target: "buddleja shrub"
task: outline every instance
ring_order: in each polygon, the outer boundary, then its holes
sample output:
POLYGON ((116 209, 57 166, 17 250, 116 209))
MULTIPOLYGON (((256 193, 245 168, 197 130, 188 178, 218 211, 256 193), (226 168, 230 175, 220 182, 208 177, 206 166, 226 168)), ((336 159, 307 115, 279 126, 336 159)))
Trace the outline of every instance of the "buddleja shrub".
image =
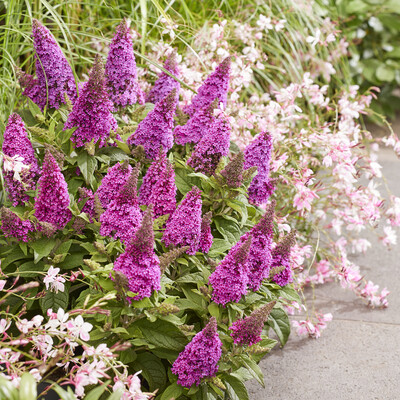
MULTIPOLYGON (((37 381, 53 381, 72 384, 79 398, 93 385, 103 383, 107 392, 128 386, 121 396, 125 399, 135 398, 133 374, 141 370, 143 390, 156 393, 158 399, 248 398, 243 381, 254 378, 263 385, 262 373, 257 363, 278 342, 268 336, 271 327, 282 345, 287 342, 290 326, 281 302, 300 300, 291 285, 290 249, 296 239, 293 231, 275 245, 274 208, 274 181, 269 178, 269 161, 272 149, 271 137, 261 132, 243 154, 230 140, 230 118, 223 111, 229 85, 230 58, 225 59, 202 85, 189 105, 179 109, 179 84, 171 74, 179 77, 179 68, 173 55, 165 62, 165 70, 146 96, 139 87, 129 31, 125 21, 117 28, 104 69, 101 57, 96 56, 87 82, 76 86, 70 67, 50 32, 36 20, 33 25, 37 78, 20 73, 20 81, 30 107, 20 109, 10 116, 3 140, 4 205, 1 211, 1 287, 0 335, 13 341, 14 367, 0 350, 0 364, 6 368, 4 376, 18 386, 18 372, 30 371, 37 381)), ((143 399, 152 396, 140 392, 143 399)))

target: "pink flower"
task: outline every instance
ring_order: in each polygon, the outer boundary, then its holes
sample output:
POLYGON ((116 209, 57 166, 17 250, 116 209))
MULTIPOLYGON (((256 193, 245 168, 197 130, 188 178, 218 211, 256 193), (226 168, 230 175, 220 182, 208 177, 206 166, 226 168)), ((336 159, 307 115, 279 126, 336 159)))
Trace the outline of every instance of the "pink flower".
POLYGON ((55 291, 53 292, 58 293, 58 291, 64 292, 64 284, 65 280, 62 276, 58 276, 59 271, 60 273, 60 268, 55 268, 51 265, 46 276, 43 280, 47 290, 48 290, 50 285, 50 291, 55 291))
POLYGON ((68 321, 67 325, 66 325, 69 332, 72 336, 76 337, 80 336, 81 340, 86 341, 90 340, 90 336, 89 333, 92 329, 93 325, 84 321, 81 315, 79 315, 73 320, 68 321))
POLYGON ((7 321, 6 319, 1 319, 0 322, 0 334, 2 334, 7 331, 7 330, 10 326, 11 325, 11 321, 7 321))

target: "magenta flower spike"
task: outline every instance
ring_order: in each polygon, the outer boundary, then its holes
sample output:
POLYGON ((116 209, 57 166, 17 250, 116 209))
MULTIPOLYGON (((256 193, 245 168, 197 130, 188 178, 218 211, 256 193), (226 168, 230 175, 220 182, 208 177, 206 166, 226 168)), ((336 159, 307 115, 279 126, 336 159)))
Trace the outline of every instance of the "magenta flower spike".
POLYGON ((197 143, 204 137, 213 121, 215 120, 214 115, 214 109, 218 106, 215 101, 210 104, 198 110, 188 121, 185 125, 179 125, 175 127, 174 134, 174 139, 176 144, 183 145, 191 142, 193 143, 197 143))
POLYGON ((282 287, 294 281, 293 280, 293 273, 290 264, 290 256, 291 248, 295 243, 296 231, 292 231, 282 239, 272 251, 272 260, 271 269, 278 267, 284 267, 284 270, 274 276, 272 279, 275 283, 282 287))
POLYGON ((269 303, 264 306, 253 311, 249 316, 236 321, 228 328, 232 331, 230 336, 234 339, 234 343, 243 346, 245 345, 250 346, 259 342, 262 340, 261 335, 264 325, 268 318, 273 308, 277 301, 274 301, 269 303))
POLYGON ((209 212, 203 216, 201 224, 201 231, 199 247, 199 251, 203 252, 204 253, 208 253, 211 248, 213 242, 213 238, 211 230, 211 224, 212 214, 213 213, 209 212))
POLYGON ((91 142, 95 143, 99 142, 99 146, 102 147, 106 145, 109 139, 111 130, 116 131, 117 127, 117 123, 111 112, 113 111, 113 105, 108 96, 105 85, 104 67, 100 56, 96 55, 93 66, 89 74, 89 79, 83 86, 78 99, 74 104, 72 109, 64 126, 64 129, 78 128, 72 134, 71 139, 76 147, 81 147, 91 142))
MULTIPOLYGON (((166 73, 162 71, 158 79, 154 84, 153 88, 148 92, 146 99, 147 102, 156 103, 161 100, 165 98, 173 89, 176 89, 177 102, 179 98, 180 83, 166 73)), ((168 57, 164 63, 163 67, 173 75, 179 78, 180 74, 176 57, 175 51, 173 51, 168 57)))
POLYGON ((127 143, 130 145, 143 145, 147 157, 154 160, 157 156, 161 145, 166 152, 173 147, 173 138, 174 116, 177 104, 176 91, 174 88, 167 96, 156 104, 153 110, 148 113, 145 119, 140 122, 136 131, 128 138, 127 143))
POLYGON ((93 222, 93 218, 94 218, 96 213, 95 208, 95 196, 93 192, 89 189, 85 188, 81 187, 83 188, 79 188, 79 192, 80 198, 78 201, 79 202, 82 200, 88 199, 82 209, 82 212, 88 214, 90 222, 93 222))
POLYGON ((186 163, 190 166, 197 172, 201 172, 208 175, 213 175, 217 167, 222 156, 227 156, 229 151, 230 141, 230 125, 227 119, 221 117, 214 120, 207 132, 195 147, 193 153, 186 163))
POLYGON ((137 80, 137 72, 132 39, 127 21, 124 19, 117 28, 111 43, 105 67, 105 73, 107 80, 107 89, 109 96, 115 107, 124 107, 138 103, 144 105, 144 94, 141 89, 137 80))
POLYGON ((58 109, 61 104, 65 104, 65 96, 66 94, 73 103, 76 99, 77 95, 75 79, 71 68, 61 49, 50 31, 37 20, 33 18, 32 27, 33 44, 35 49, 36 69, 37 80, 28 74, 23 74, 20 81, 21 86, 25 88, 23 94, 27 96, 39 106, 43 110, 48 100, 49 107, 58 109))
POLYGON ((136 166, 120 191, 110 203, 105 211, 100 217, 100 224, 101 222, 100 233, 103 236, 108 236, 114 239, 118 238, 123 242, 128 242, 132 238, 139 227, 143 217, 138 204, 137 195, 137 183, 139 172, 139 166, 136 166))
POLYGON ((145 176, 144 176, 142 185, 139 191, 139 205, 148 205, 153 204, 154 213, 153 214, 154 219, 166 214, 172 215, 176 208, 176 194, 175 173, 171 164, 167 159, 164 152, 160 151, 158 158, 151 164, 145 176))
POLYGON ((35 200, 35 215, 38 220, 53 225, 59 230, 63 229, 70 220, 72 216, 72 212, 68 209, 70 202, 67 184, 59 166, 50 151, 47 151, 43 162, 41 175, 38 181, 38 194, 35 200))
POLYGON ((216 319, 212 316, 209 322, 204 329, 194 336, 190 343, 188 343, 173 364, 171 372, 178 376, 177 384, 189 388, 194 384, 199 385, 204 378, 214 377, 218 370, 218 363, 221 357, 222 351, 222 343, 218 336, 216 319))
POLYGON ((239 242, 235 245, 232 248, 222 261, 217 266, 215 270, 211 275, 209 279, 209 283, 213 287, 212 299, 215 303, 220 304, 225 307, 228 302, 239 302, 242 296, 247 294, 248 277, 247 272, 247 262, 249 251, 251 244, 251 236, 249 236, 243 244, 239 242))
POLYGON ((202 219, 201 214, 202 203, 201 196, 201 191, 195 186, 184 197, 178 207, 167 222, 162 240, 166 246, 190 246, 186 253, 193 256, 199 248, 201 232, 201 223, 202 219))
POLYGON ((124 186, 132 172, 132 168, 127 162, 121 163, 123 164, 118 163, 108 169, 107 173, 103 179, 99 187, 96 192, 99 198, 101 205, 102 209, 107 209, 108 206, 120 189, 124 186))
POLYGON ((221 62, 213 73, 207 77, 203 84, 199 88, 197 93, 192 100, 192 103, 184 107, 183 111, 191 117, 200 109, 209 106, 217 97, 221 103, 222 102, 225 108, 227 101, 227 96, 229 85, 229 79, 231 58, 227 57, 221 62))
POLYGON ((127 246, 125 252, 118 257, 114 264, 114 271, 118 271, 125 275, 128 281, 128 290, 138 294, 132 298, 128 296, 128 301, 135 300, 140 300, 146 297, 150 297, 154 291, 160 290, 160 280, 161 276, 160 267, 160 262, 154 251, 154 239, 153 226, 152 207, 150 206, 146 211, 140 226, 127 246))
POLYGON ((270 167, 270 162, 273 144, 272 143, 272 137, 266 132, 261 132, 247 147, 244 152, 245 158, 244 168, 247 169, 256 166, 257 168, 257 174, 253 179, 248 190, 249 200, 252 203, 258 205, 265 203, 275 190, 274 181, 270 179, 269 175, 270 167))
MULTIPOLYGON (((248 278, 248 287, 253 291, 259 290, 263 280, 269 276, 270 267, 272 263, 271 249, 273 237, 273 231, 274 211, 276 203, 274 200, 267 209, 261 220, 251 229, 250 233, 252 237, 252 241, 247 262, 248 278)), ((246 238, 247 234, 243 238, 243 242, 246 238)))
POLYGON ((9 209, 3 206, 0 210, 0 230, 3 231, 5 237, 10 237, 15 238, 24 242, 28 242, 30 240, 29 233, 35 231, 33 224, 28 220, 23 220, 9 209))
POLYGON ((18 114, 14 113, 8 118, 8 123, 4 132, 4 138, 2 146, 2 150, 5 156, 5 159, 2 167, 5 180, 5 186, 10 200, 14 206, 20 205, 29 200, 29 196, 26 193, 27 190, 34 190, 40 173, 37 161, 23 121, 18 114))

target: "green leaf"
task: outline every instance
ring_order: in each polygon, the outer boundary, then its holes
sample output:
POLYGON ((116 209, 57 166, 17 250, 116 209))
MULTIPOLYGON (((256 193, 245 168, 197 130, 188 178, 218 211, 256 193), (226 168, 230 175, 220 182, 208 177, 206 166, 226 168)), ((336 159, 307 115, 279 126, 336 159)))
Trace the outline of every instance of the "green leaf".
POLYGON ((18 267, 18 271, 21 275, 23 277, 37 277, 39 272, 43 271, 44 267, 44 264, 42 263, 35 264, 33 261, 29 261, 22 264, 18 267))
POLYGON ((68 289, 65 288, 64 292, 60 292, 56 293, 54 292, 48 291, 44 297, 40 299, 40 305, 44 315, 47 315, 47 310, 51 308, 53 312, 57 312, 59 308, 66 310, 68 305, 69 295, 68 289))
POLYGON ((245 355, 242 355, 241 357, 244 364, 247 368, 251 375, 264 387, 265 387, 264 377, 263 373, 261 369, 254 360, 252 360, 249 356, 245 355))
POLYGON ((161 396, 162 397, 157 397, 157 400, 173 400, 177 399, 183 394, 184 390, 184 388, 176 383, 173 383, 169 386, 168 386, 161 396))
POLYGON ((236 377, 232 375, 231 375, 229 376, 228 376, 224 379, 224 383, 227 388, 227 392, 229 396, 230 400, 249 400, 249 396, 246 388, 242 381, 240 380, 236 377))
POLYGON ((77 161, 78 166, 87 184, 90 184, 90 182, 97 167, 97 161, 95 157, 88 154, 86 151, 82 150, 78 156, 77 161))
POLYGON ((184 195, 192 189, 192 185, 189 183, 190 177, 188 180, 188 171, 182 168, 176 168, 175 171, 175 182, 178 190, 184 195))
POLYGON ((107 385, 112 381, 108 380, 107 381, 103 383, 99 386, 93 389, 85 396, 85 400, 98 400, 104 392, 106 390, 107 386, 107 385))
POLYGON ((124 390, 125 389, 121 388, 119 389, 112 394, 110 396, 107 400, 120 400, 122 397, 124 390))
POLYGON ((0 377, 0 400, 19 400, 19 398, 17 390, 10 381, 1 376, 0 377))
POLYGON ((381 64, 377 69, 375 75, 376 73, 376 77, 381 81, 386 82, 390 82, 394 80, 395 76, 395 70, 391 67, 385 64, 381 64))
POLYGON ((295 301, 299 303, 301 302, 300 296, 299 296, 298 292, 294 289, 292 285, 286 285, 279 290, 279 295, 284 298, 289 300, 290 301, 295 301))
POLYGON ((41 239, 35 241, 30 244, 31 248, 35 249, 34 250, 34 260, 35 264, 43 258, 48 256, 54 247, 56 242, 54 239, 45 238, 41 238, 41 239))
POLYGON ((220 310, 219 306, 215 303, 212 303, 208 306, 208 310, 211 316, 215 317, 218 320, 220 314, 220 310))
POLYGON ((122 151, 128 155, 131 155, 131 152, 128 145, 124 142, 117 140, 115 140, 116 143, 118 148, 122 150, 122 151))
POLYGON ((274 330, 278 337, 280 341, 283 347, 286 343, 290 334, 290 324, 289 319, 285 311, 281 308, 274 308, 271 312, 267 324, 274 330))
POLYGON ((167 380, 167 375, 163 364, 158 357, 151 353, 150 352, 138 354, 136 359, 134 363, 135 370, 141 370, 143 376, 147 381, 149 385, 149 390, 153 391, 157 389, 161 392, 164 388, 166 384, 167 380))
POLYGON ((9 253, 5 259, 1 261, 1 267, 3 270, 9 265, 16 261, 23 259, 26 257, 22 250, 18 247, 14 247, 14 249, 9 253))
MULTIPOLYGON (((76 396, 75 395, 72 391, 70 387, 68 387, 68 390, 65 390, 58 385, 56 384, 51 388, 60 396, 61 400, 76 400, 76 396)), ((116 400, 118 398, 114 399, 116 400)))
POLYGON ((220 255, 223 255, 228 250, 232 247, 232 244, 227 241, 228 240, 218 238, 214 238, 212 246, 208 254, 211 258, 214 258, 220 255))
POLYGON ((181 351, 187 343, 187 339, 185 335, 174 325, 166 321, 160 320, 154 321, 156 322, 151 322, 145 319, 141 319, 134 323, 136 327, 140 329, 145 339, 150 343, 158 347, 172 350, 181 351))
POLYGON ((30 373, 26 372, 22 374, 20 383, 19 392, 19 399, 22 400, 36 400, 37 396, 37 387, 35 379, 33 377, 30 373))

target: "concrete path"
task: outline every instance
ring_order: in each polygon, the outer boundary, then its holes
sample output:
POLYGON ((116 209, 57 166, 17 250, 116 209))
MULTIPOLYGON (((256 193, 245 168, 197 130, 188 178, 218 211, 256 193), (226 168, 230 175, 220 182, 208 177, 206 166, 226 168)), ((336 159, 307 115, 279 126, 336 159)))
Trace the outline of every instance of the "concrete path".
MULTIPOLYGON (((318 340, 300 338, 293 332, 284 349, 275 348, 261 363, 265 376, 265 390, 255 380, 247 383, 252 400, 400 400, 400 243, 387 252, 377 240, 375 235, 371 233, 368 237, 372 245, 365 255, 357 256, 354 260, 361 268, 361 272, 381 288, 386 287, 390 290, 389 301, 389 308, 382 310, 370 310, 349 291, 344 290, 336 283, 322 285, 316 291, 316 308, 323 313, 332 312, 333 320, 318 340)), ((400 161, 389 149, 382 149, 379 154, 379 161, 383 167, 383 173, 393 194, 400 196, 400 161)))

